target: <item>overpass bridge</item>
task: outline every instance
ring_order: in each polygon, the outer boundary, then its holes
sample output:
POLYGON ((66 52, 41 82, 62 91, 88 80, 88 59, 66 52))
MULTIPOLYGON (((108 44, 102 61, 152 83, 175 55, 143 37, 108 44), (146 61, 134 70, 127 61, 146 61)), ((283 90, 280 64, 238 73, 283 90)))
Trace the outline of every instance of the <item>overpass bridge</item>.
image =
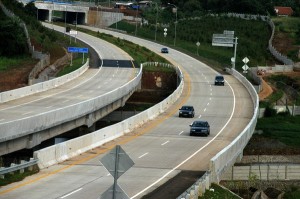
MULTIPOLYGON (((84 125, 93 129, 95 122, 109 113, 124 105, 126 101, 134 91, 138 89, 140 85, 141 75, 141 68, 134 68, 130 56, 122 51, 118 48, 104 41, 92 37, 81 32, 77 37, 89 45, 96 50, 102 61, 101 65, 97 68, 90 68, 82 75, 60 86, 56 86, 52 89, 12 100, 5 100, 6 102, 0 103, 0 155, 10 153, 21 149, 34 147, 46 140, 80 126, 84 125)), ((27 92, 31 92, 32 87, 25 87, 25 88, 7 93, 0 93, 0 101, 10 97, 14 93, 18 92, 22 93, 27 92)), ((45 82, 33 86, 43 87, 50 83, 45 82)), ((58 28, 59 31, 63 32, 65 28, 58 28)))
POLYGON ((102 6, 96 6, 93 4, 84 4, 80 2, 72 3, 61 3, 53 1, 35 1, 35 5, 37 8, 37 18, 38 20, 51 22, 55 21, 59 21, 64 22, 70 24, 84 24, 96 26, 108 26, 119 21, 123 19, 124 14, 115 9, 100 7, 102 6), (59 17, 54 14, 55 11, 61 13, 59 17))

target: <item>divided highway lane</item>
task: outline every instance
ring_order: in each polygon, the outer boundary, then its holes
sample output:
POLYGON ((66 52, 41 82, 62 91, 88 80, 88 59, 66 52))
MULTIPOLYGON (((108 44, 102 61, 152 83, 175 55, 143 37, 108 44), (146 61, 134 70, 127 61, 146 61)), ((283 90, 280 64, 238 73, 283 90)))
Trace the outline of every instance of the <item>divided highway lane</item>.
MULTIPOLYGON (((99 161, 105 152, 112 148, 114 144, 120 144, 136 164, 118 179, 120 185, 131 198, 139 198, 155 189, 183 170, 197 170, 204 171, 208 169, 209 160, 232 141, 248 123, 253 113, 253 105, 247 91, 238 81, 229 75, 225 75, 226 82, 225 86, 214 86, 213 83, 216 72, 200 62, 171 48, 170 53, 163 55, 173 63, 178 64, 184 70, 185 86, 182 96, 173 106, 160 116, 142 127, 127 135, 92 152, 84 154, 82 156, 44 170, 39 175, 31 177, 30 181, 24 181, 20 187, 9 186, 5 189, 13 189, 5 194, 6 198, 70 198, 74 199, 85 198, 97 198, 108 188, 112 185, 112 178, 99 161), (207 137, 189 137, 189 124, 196 119, 208 120, 211 126, 211 135, 207 137), (178 118, 178 110, 182 104, 189 104, 194 106, 196 110, 195 118, 178 118)), ((162 46, 146 41, 117 33, 113 33, 139 44, 159 53, 162 46)))
POLYGON ((5 124, 12 121, 16 121, 33 116, 46 113, 53 110, 79 103, 85 100, 97 97, 120 87, 134 78, 139 69, 134 68, 131 61, 131 57, 118 48, 109 43, 83 33, 77 36, 77 38, 82 40, 91 46, 93 46, 102 60, 109 61, 110 67, 101 64, 98 68, 91 68, 79 77, 63 85, 50 90, 25 97, 15 100, 3 103, 0 103, 0 133, 1 131, 1 124, 5 124), (127 64, 119 64, 119 62, 125 63, 127 64))

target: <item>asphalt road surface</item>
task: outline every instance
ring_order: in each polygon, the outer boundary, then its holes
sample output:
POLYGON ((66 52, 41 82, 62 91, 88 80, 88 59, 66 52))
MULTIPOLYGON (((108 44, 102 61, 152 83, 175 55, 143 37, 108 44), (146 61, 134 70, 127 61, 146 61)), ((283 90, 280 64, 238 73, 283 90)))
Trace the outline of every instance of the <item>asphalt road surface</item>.
MULTIPOLYGON (((7 186, 0 189, 0 198, 12 199, 17 198, 29 198, 33 199, 42 198, 49 198, 96 199, 113 184, 113 178, 99 161, 104 155, 116 145, 120 145, 136 164, 118 179, 118 183, 130 198, 142 198, 143 196, 151 198, 173 198, 174 192, 180 190, 174 185, 171 189, 166 187, 166 195, 157 197, 153 191, 176 176, 184 175, 184 172, 193 173, 199 176, 208 169, 210 159, 232 141, 247 125, 253 114, 253 106, 250 96, 245 87, 240 84, 236 79, 229 75, 225 75, 225 86, 214 86, 214 78, 217 73, 206 65, 192 58, 173 49, 169 49, 169 53, 162 55, 183 70, 185 85, 183 94, 178 101, 171 106, 168 110, 158 117, 125 136, 115 140, 87 153, 58 165, 43 170, 38 174, 30 177, 22 182, 7 186), (207 120, 211 126, 211 134, 207 137, 189 136, 189 125, 195 120, 207 120), (178 109, 184 104, 195 106, 195 118, 178 118, 178 109)), ((127 39, 144 46, 160 54, 161 45, 157 44, 118 33, 113 33, 119 37, 127 39)))

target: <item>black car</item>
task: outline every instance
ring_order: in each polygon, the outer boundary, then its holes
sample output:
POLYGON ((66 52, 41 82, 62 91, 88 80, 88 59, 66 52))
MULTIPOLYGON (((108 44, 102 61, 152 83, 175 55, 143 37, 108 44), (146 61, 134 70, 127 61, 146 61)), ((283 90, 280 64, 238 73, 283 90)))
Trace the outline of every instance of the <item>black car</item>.
POLYGON ((165 47, 161 49, 161 53, 168 53, 168 48, 165 47))
POLYGON ((195 135, 203 135, 208 136, 210 133, 210 126, 208 122, 206 121, 195 121, 191 124, 190 125, 190 136, 195 135))
POLYGON ((194 107, 192 106, 182 106, 179 110, 179 117, 192 117, 190 118, 194 117, 195 113, 194 111, 194 107))
POLYGON ((221 85, 224 86, 224 81, 225 83, 224 77, 221 75, 217 75, 215 78, 215 83, 213 84, 217 85, 221 85))

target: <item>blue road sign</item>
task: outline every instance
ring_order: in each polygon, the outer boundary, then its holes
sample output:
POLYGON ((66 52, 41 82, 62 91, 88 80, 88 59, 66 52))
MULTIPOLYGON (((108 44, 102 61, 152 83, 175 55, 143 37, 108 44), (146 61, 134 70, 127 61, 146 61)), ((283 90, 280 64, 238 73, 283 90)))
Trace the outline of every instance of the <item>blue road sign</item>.
POLYGON ((88 53, 88 48, 84 48, 74 47, 68 47, 68 52, 75 53, 88 53))
POLYGON ((78 52, 81 53, 88 53, 88 48, 78 48, 78 52))

